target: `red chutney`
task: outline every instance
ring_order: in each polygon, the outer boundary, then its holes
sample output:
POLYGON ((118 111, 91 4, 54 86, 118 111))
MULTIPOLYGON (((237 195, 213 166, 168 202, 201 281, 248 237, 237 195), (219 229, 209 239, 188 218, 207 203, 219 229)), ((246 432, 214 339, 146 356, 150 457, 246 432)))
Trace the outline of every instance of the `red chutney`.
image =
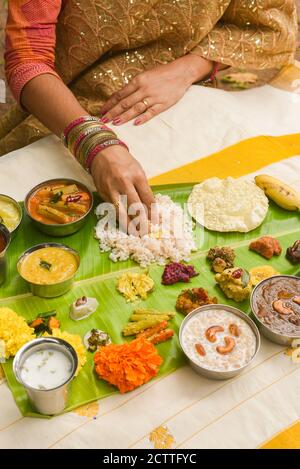
POLYGON ((54 182, 39 189, 30 197, 27 208, 30 215, 34 219, 46 224, 68 224, 81 218, 89 211, 92 202, 90 194, 82 188, 75 184, 54 182))
POLYGON ((0 231, 0 252, 1 254, 4 250, 7 244, 6 240, 3 234, 0 231))

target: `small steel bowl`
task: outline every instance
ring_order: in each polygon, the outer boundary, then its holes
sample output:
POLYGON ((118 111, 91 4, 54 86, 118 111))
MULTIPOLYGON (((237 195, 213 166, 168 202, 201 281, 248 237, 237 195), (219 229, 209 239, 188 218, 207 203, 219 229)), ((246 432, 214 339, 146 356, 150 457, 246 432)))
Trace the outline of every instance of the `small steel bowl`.
POLYGON ((276 275, 263 280, 256 285, 252 292, 250 300, 251 307, 252 313, 260 331, 266 338, 277 344, 287 346, 291 344, 294 339, 300 338, 300 333, 298 337, 285 334, 281 334, 272 330, 272 329, 262 322, 257 313, 255 302, 255 298, 259 290, 264 284, 269 282, 275 278, 286 278, 295 279, 299 281, 299 291, 300 289, 300 278, 296 276, 288 275, 276 275))
POLYGON ((25 344, 17 353, 13 362, 13 370, 17 380, 25 389, 32 404, 39 413, 47 415, 53 415, 61 413, 65 408, 67 403, 69 387, 69 384, 74 377, 78 364, 78 357, 73 347, 65 341, 58 338, 50 337, 48 338, 38 338, 25 344), (32 353, 50 348, 62 352, 69 358, 71 365, 70 373, 65 382, 56 388, 48 389, 36 389, 27 384, 22 380, 21 371, 23 365, 25 361, 32 353))
POLYGON ((0 234, 4 237, 5 241, 5 247, 0 253, 0 285, 4 282, 6 278, 7 266, 7 251, 10 244, 11 238, 11 234, 4 224, 0 224, 0 234))
POLYGON ((46 234, 51 236, 58 237, 68 236, 80 230, 84 226, 87 221, 87 218, 91 211, 93 207, 93 195, 91 191, 82 183, 72 179, 64 178, 54 179, 48 180, 39 184, 29 191, 25 198, 24 205, 27 216, 30 218, 37 229, 46 234), (88 211, 81 217, 77 220, 66 224, 47 224, 35 219, 29 212, 28 207, 28 203, 33 194, 43 187, 53 183, 70 184, 75 184, 90 195, 91 199, 91 205, 88 211))
POLYGON ((23 216, 23 212, 21 206, 16 200, 9 196, 4 194, 0 194, 0 201, 1 199, 11 203, 15 206, 19 214, 19 221, 15 228, 11 231, 10 231, 12 238, 14 237, 22 221, 23 216))
POLYGON ((62 244, 56 243, 42 243, 34 246, 25 251, 19 258, 17 264, 17 269, 20 276, 30 285, 30 289, 33 294, 40 297, 48 298, 52 298, 60 296, 66 293, 72 288, 74 281, 75 276, 78 270, 80 263, 80 257, 77 251, 69 247, 62 244), (57 247, 68 251, 72 253, 76 259, 78 266, 76 272, 69 278, 61 282, 50 284, 37 284, 29 281, 23 277, 20 271, 21 264, 25 257, 35 251, 47 247, 57 247))
POLYGON ((191 366, 197 373, 202 375, 207 378, 217 380, 223 380, 232 378, 236 376, 246 369, 254 360, 259 350, 260 346, 260 335, 258 330, 255 324, 245 313, 238 309, 234 307, 228 305, 220 304, 209 304, 211 305, 202 306, 194 310, 186 316, 181 325, 179 332, 179 340, 181 347, 189 362, 191 366), (211 310, 217 310, 227 311, 234 314, 245 321, 251 328, 256 338, 256 347, 255 351, 251 360, 243 366, 237 369, 228 371, 221 371, 211 370, 207 368, 200 365, 191 359, 188 354, 185 350, 183 344, 183 332, 186 325, 192 317, 204 311, 211 310))

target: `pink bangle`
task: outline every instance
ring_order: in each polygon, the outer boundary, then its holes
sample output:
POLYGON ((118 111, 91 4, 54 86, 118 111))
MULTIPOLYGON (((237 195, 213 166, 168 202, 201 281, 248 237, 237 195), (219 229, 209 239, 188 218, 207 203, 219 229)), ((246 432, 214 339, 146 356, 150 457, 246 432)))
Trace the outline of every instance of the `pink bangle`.
POLYGON ((67 138, 70 131, 76 126, 84 122, 94 121, 99 122, 100 122, 100 118, 93 116, 83 116, 81 117, 76 119, 71 122, 70 123, 64 130, 61 135, 61 138, 65 146, 67 146, 67 138))
POLYGON ((90 152, 86 160, 86 167, 89 171, 91 166, 91 165, 96 155, 101 151, 112 145, 120 145, 124 147, 128 150, 129 150, 127 145, 122 141, 118 139, 114 139, 112 140, 108 140, 105 142, 101 144, 96 145, 90 152))
POLYGON ((217 62, 215 62, 214 65, 211 75, 209 78, 209 81, 214 81, 215 77, 216 79, 217 72, 218 74, 220 64, 217 62))

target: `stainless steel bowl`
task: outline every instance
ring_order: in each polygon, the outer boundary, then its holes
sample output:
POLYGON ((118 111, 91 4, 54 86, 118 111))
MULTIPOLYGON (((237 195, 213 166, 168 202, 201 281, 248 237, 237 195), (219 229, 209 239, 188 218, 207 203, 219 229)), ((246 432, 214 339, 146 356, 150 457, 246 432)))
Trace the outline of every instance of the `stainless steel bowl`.
POLYGON ((21 206, 16 200, 11 197, 4 194, 0 194, 0 201, 1 199, 11 203, 15 206, 19 214, 19 221, 15 228, 10 232, 13 239, 22 221, 23 216, 23 212, 21 206))
POLYGON ((32 404, 39 413, 49 415, 54 415, 63 412, 66 406, 68 397, 69 385, 75 374, 78 364, 77 354, 72 346, 64 340, 56 338, 38 338, 25 344, 17 353, 13 362, 13 371, 18 382, 24 386, 32 404), (52 389, 37 389, 32 387, 23 381, 21 375, 21 370, 25 361, 32 353, 50 348, 62 352, 69 358, 71 365, 70 373, 65 382, 61 385, 52 389))
POLYGON ((181 325, 179 333, 179 339, 181 347, 189 362, 191 366, 197 373, 202 375, 207 378, 212 379, 219 380, 223 380, 232 378, 239 374, 243 371, 252 363, 258 352, 260 347, 260 335, 258 330, 255 324, 245 313, 238 309, 234 307, 228 305, 220 304, 212 304, 197 308, 186 316, 181 325), (227 371, 218 371, 209 369, 200 365, 191 359, 186 351, 185 351, 182 338, 184 329, 187 323, 196 315, 204 311, 211 310, 217 310, 227 311, 237 316, 245 321, 251 328, 256 338, 256 347, 255 352, 253 356, 250 361, 240 368, 238 369, 227 371))
POLYGON ((297 336, 293 335, 293 336, 285 334, 281 334, 273 331, 272 329, 262 322, 257 313, 255 302, 255 298, 257 294, 261 287, 272 280, 274 278, 288 278, 295 279, 299 281, 299 292, 300 290, 300 278, 296 276, 288 275, 278 275, 267 278, 256 285, 252 292, 250 300, 251 307, 253 315, 260 331, 265 337, 275 343, 280 345, 289 346, 295 338, 300 338, 300 334, 297 336))
POLYGON ((25 251, 19 258, 17 264, 17 269, 19 274, 30 286, 31 292, 35 295, 40 297, 49 298, 57 297, 62 295, 69 291, 72 287, 74 282, 74 278, 78 270, 80 263, 80 257, 77 251, 69 247, 62 244, 56 243, 42 243, 34 246, 25 251), (76 259, 78 266, 76 272, 69 278, 61 282, 50 284, 37 284, 29 281, 23 277, 20 271, 21 264, 25 257, 35 251, 47 247, 57 247, 68 251, 72 253, 76 259))
POLYGON ((7 228, 2 224, 0 224, 0 232, 3 236, 5 240, 6 244, 4 249, 0 253, 0 285, 4 282, 6 278, 7 268, 7 251, 10 244, 11 238, 11 234, 7 228))
POLYGON ((72 179, 64 178, 54 179, 48 180, 39 184, 32 189, 26 196, 24 203, 25 210, 27 215, 32 221, 35 226, 42 232, 46 234, 51 236, 58 237, 67 236, 73 234, 81 229, 87 221, 87 218, 91 211, 93 207, 93 195, 91 191, 82 183, 72 179), (38 220, 31 216, 28 209, 28 204, 29 200, 33 194, 43 187, 49 184, 53 184, 54 183, 71 184, 75 184, 85 191, 90 195, 91 199, 91 205, 88 211, 81 217, 77 220, 66 224, 50 224, 44 223, 38 220))

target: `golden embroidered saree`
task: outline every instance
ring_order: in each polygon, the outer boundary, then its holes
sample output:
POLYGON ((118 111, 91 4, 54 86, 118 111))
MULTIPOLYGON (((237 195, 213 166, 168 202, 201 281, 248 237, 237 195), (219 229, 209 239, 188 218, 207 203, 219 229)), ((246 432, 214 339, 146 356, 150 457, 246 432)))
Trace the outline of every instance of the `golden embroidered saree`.
MULTIPOLYGON (((211 60, 233 66, 257 69, 279 67, 292 60, 295 48, 297 28, 295 5, 293 0, 67 0, 58 15, 56 29, 55 68, 62 79, 72 90, 87 112, 97 115, 102 103, 114 92, 130 81, 132 77, 145 70, 174 60, 188 53, 198 54, 211 60)), ((0 156, 28 144, 50 132, 36 119, 17 106, 13 106, 10 112, 0 120, 0 156)))

